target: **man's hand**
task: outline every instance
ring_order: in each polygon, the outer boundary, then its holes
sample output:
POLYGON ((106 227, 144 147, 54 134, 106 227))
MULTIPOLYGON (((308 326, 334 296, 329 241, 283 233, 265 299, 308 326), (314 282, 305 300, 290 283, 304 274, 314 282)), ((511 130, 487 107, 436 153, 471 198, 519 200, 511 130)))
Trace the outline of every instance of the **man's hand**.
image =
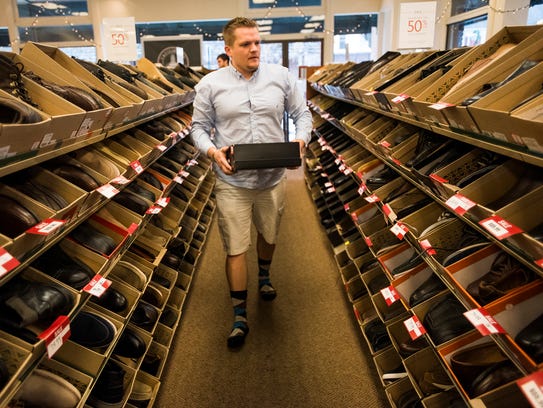
POLYGON ((220 148, 213 147, 209 149, 208 154, 212 161, 214 161, 225 174, 230 175, 234 173, 233 169, 230 164, 228 160, 226 155, 229 149, 233 148, 230 146, 224 146, 220 148))
MULTIPOLYGON (((293 142, 297 142, 299 144, 300 150, 300 157, 303 164, 303 162, 305 154, 305 143, 303 140, 299 139, 294 139, 293 142)), ((299 167, 288 167, 289 170, 297 169, 299 167)))

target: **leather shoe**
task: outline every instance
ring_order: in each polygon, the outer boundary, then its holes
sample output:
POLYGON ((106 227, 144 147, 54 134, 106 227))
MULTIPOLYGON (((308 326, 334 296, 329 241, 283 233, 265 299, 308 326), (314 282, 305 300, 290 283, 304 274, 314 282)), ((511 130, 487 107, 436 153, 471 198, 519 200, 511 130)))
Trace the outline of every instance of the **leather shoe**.
POLYGON ((124 378, 126 374, 125 370, 117 363, 111 359, 109 359, 104 367, 93 388, 90 395, 90 402, 94 404, 94 406, 105 403, 108 404, 118 404, 124 399, 124 378))
POLYGON ((3 220, 0 227, 0 232, 10 238, 14 238, 25 232, 27 230, 37 224, 39 221, 38 217, 30 210, 18 201, 12 198, 2 194, 0 194, 0 207, 3 220))
POLYGON ((114 267, 111 272, 113 276, 133 287, 141 291, 145 286, 147 279, 146 274, 137 267, 131 263, 123 260, 120 260, 114 267))
POLYGON ((10 377, 10 374, 6 363, 1 357, 0 359, 0 388, 3 388, 7 383, 10 377))
POLYGON ((95 274, 91 268, 81 261, 68 255, 59 245, 55 245, 38 258, 31 266, 80 291, 86 284, 87 285, 95 274))
POLYGON ((19 124, 36 123, 43 120, 37 111, 25 103, 14 98, 8 98, 0 95, 0 109, 3 115, 0 115, 0 123, 5 124, 19 124))
POLYGON ((391 343, 386 327, 380 319, 374 319, 365 326, 364 332, 374 352, 382 349, 388 347, 391 343))
POLYGON ((514 380, 519 379, 523 375, 520 371, 509 359, 491 366, 486 369, 474 380, 469 393, 473 397, 477 397, 498 387, 506 384, 514 380))
POLYGON ((113 353, 122 357, 132 358, 137 359, 141 357, 145 354, 146 350, 146 345, 143 339, 133 330, 128 327, 123 332, 118 342, 114 349, 113 353))
POLYGON ((515 337, 515 341, 537 364, 543 362, 543 313, 521 330, 515 337))
POLYGON ((70 324, 71 335, 69 339, 85 347, 94 348, 106 347, 111 343, 115 336, 117 330, 114 324, 106 318, 91 312, 84 311, 80 311, 70 324))
POLYGON ((128 307, 128 302, 125 296, 120 292, 114 288, 110 287, 99 297, 93 296, 91 299, 93 302, 111 311, 117 313, 124 311, 128 307))
POLYGON ((447 295, 440 301, 431 306, 424 317, 423 324, 429 334, 435 345, 439 345, 460 335, 474 328, 463 314, 466 310, 462 304, 452 295, 447 295))
POLYGON ((36 368, 31 374, 22 384, 20 389, 14 397, 13 400, 17 402, 17 406, 49 408, 72 408, 78 405, 82 397, 78 389, 70 382, 62 377, 44 369, 36 368))
POLYGON ((99 231, 87 223, 82 223, 70 233, 69 237, 73 239, 80 244, 102 255, 109 256, 115 249, 117 245, 113 238, 99 231))
POLYGON ((468 285, 467 290, 470 295, 481 305, 485 305, 501 297, 515 288, 519 287, 528 283, 535 279, 534 272, 525 267, 511 256, 504 252, 500 252, 491 265, 490 271, 478 279, 468 285))
POLYGON ((403 393, 399 396, 396 405, 399 408, 422 408, 423 406, 421 401, 418 395, 414 389, 410 389, 410 390, 403 393))
POLYGON ((68 164, 59 164, 52 167, 51 171, 73 184, 88 192, 97 189, 101 185, 93 177, 84 170, 76 165, 68 164))
POLYGON ((18 276, 5 284, 0 289, 0 320, 8 325, 18 328, 22 328, 34 323, 51 323, 57 316, 68 314, 73 307, 74 301, 72 294, 66 289, 60 285, 53 283, 32 282, 18 276))
POLYGON ((159 316, 158 310, 154 307, 148 304, 143 302, 139 302, 136 307, 133 313, 130 321, 137 326, 146 329, 152 328, 152 327, 156 322, 159 316))
POLYGON ((443 282, 437 275, 432 273, 429 278, 424 281, 421 285, 414 290, 410 296, 409 301, 409 306, 412 307, 432 297, 446 288, 445 284, 443 282))
POLYGON ((152 202, 148 202, 147 200, 133 192, 125 189, 114 196, 112 199, 114 201, 139 215, 144 215, 149 208, 152 204, 152 202))

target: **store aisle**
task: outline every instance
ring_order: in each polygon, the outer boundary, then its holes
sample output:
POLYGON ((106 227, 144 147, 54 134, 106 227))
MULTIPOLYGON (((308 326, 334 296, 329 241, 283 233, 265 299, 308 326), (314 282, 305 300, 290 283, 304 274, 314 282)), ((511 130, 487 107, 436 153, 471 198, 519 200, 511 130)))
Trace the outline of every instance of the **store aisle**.
POLYGON ((372 360, 345 295, 330 246, 316 216, 316 212, 303 178, 303 170, 288 171, 287 208, 283 218, 280 237, 271 271, 274 285, 279 295, 272 303, 260 302, 257 291, 257 267, 256 256, 252 250, 248 266, 253 273, 249 282, 248 316, 250 328, 245 344, 239 351, 230 351, 225 344, 232 321, 232 310, 225 277, 223 272, 224 254, 214 219, 192 286, 163 375, 162 383, 155 407, 259 407, 302 407, 306 408, 331 407, 384 407, 389 405, 376 374, 372 360))

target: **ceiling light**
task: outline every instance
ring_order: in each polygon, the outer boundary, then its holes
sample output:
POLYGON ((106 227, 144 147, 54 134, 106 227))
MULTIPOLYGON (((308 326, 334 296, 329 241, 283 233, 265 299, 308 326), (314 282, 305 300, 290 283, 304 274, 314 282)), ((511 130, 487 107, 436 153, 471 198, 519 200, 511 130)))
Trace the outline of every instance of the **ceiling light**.
POLYGON ((266 31, 264 32, 260 32, 260 35, 269 35, 272 33, 270 31, 266 31))
POLYGON ((316 22, 314 23, 305 23, 304 27, 307 28, 316 28, 320 26, 321 26, 322 23, 316 22))
POLYGON ((53 2, 49 2, 47 1, 45 2, 33 2, 32 5, 35 6, 40 7, 44 9, 51 10, 66 9, 67 7, 63 5, 57 4, 53 2))
POLYGON ((267 31, 271 31, 272 27, 271 25, 266 25, 268 26, 261 26, 258 28, 260 32, 267 31))
POLYGON ((259 20, 255 22, 259 25, 271 25, 273 24, 273 20, 269 19, 265 20, 259 20))
POLYGON ((315 29, 311 28, 312 29, 304 29, 300 30, 300 33, 311 33, 315 32, 315 29))
POLYGON ((253 4, 270 4, 274 3, 275 0, 252 0, 253 4))

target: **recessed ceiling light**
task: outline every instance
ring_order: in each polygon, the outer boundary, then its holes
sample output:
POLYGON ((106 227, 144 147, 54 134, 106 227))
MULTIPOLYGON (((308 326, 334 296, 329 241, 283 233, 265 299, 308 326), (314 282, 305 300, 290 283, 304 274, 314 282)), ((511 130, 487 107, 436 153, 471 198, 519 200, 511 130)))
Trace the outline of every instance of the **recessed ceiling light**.
POLYGON ((255 22, 259 25, 271 25, 273 24, 273 20, 269 19, 265 19, 267 20, 258 20, 255 22))
POLYGON ((324 15, 319 15, 315 16, 312 16, 309 21, 324 21, 325 17, 324 15))

